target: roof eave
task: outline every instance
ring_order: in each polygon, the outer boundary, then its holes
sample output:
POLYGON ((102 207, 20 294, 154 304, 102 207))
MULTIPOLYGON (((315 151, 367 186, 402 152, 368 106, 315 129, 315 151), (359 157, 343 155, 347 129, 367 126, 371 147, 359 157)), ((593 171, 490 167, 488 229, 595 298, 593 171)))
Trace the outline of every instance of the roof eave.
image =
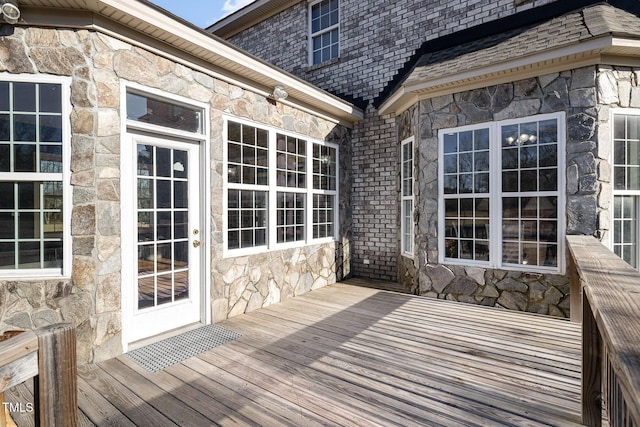
POLYGON ((231 37, 248 28, 266 19, 279 13, 302 0, 257 0, 233 13, 222 18, 207 28, 208 31, 224 39, 231 37))
POLYGON ((92 29, 104 32, 117 39, 143 47, 163 56, 264 96, 269 96, 276 85, 284 86, 289 98, 282 102, 350 127, 364 118, 364 113, 352 104, 314 86, 249 54, 239 50, 223 40, 197 27, 182 21, 158 8, 141 1, 121 0, 86 0, 83 9, 53 9, 44 1, 31 0, 29 5, 24 7, 22 25, 59 26, 92 29))
POLYGON ((406 81, 387 98, 380 106, 378 110, 380 114, 392 114, 399 115, 418 101, 435 97, 538 76, 601 63, 606 56, 607 63, 625 65, 640 64, 640 40, 606 35, 583 42, 522 57, 477 68, 472 68, 462 72, 432 79, 426 79, 415 82, 406 81))

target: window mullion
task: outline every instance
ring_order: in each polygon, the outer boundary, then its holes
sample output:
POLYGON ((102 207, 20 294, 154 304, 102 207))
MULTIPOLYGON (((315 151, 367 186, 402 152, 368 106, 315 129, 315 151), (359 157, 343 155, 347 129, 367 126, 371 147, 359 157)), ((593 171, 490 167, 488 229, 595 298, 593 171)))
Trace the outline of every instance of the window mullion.
POLYGON ((313 239, 313 221, 314 203, 313 199, 314 195, 313 180, 313 142, 310 140, 306 140, 305 145, 306 149, 305 166, 306 175, 305 179, 306 187, 305 218, 305 242, 310 243, 313 239))
POLYGON ((267 218, 268 225, 267 230, 268 236, 267 240, 269 249, 273 249, 277 244, 277 135, 275 131, 269 130, 268 165, 268 220, 267 218))
POLYGON ((502 205, 502 176, 501 141, 499 127, 499 123, 492 123, 489 127, 490 159, 490 190, 489 194, 490 206, 490 216, 489 220, 490 228, 490 255, 489 262, 490 266, 496 268, 500 266, 502 257, 502 205))

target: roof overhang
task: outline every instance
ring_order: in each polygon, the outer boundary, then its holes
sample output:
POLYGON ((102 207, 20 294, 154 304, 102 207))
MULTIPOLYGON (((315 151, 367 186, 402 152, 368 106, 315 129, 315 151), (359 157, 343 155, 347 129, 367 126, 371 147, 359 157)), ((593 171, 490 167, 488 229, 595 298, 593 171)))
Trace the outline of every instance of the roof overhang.
POLYGON ((287 99, 281 102, 350 127, 364 118, 363 112, 355 106, 233 46, 221 39, 187 22, 144 0, 19 0, 23 19, 16 25, 33 26, 66 27, 99 31, 126 42, 146 49, 204 73, 264 96, 269 97, 276 85, 283 86, 288 94, 287 99))
POLYGON ((629 66, 640 66, 640 40, 607 35, 587 41, 505 61, 477 68, 469 67, 464 71, 453 74, 431 78, 427 77, 414 81, 410 78, 397 88, 379 107, 379 114, 400 114, 419 101, 436 97, 515 81, 592 65, 601 64, 629 66))
POLYGON ((243 8, 233 13, 222 18, 207 28, 208 31, 224 39, 226 39, 270 17, 275 15, 292 6, 300 2, 302 0, 256 0, 243 8))

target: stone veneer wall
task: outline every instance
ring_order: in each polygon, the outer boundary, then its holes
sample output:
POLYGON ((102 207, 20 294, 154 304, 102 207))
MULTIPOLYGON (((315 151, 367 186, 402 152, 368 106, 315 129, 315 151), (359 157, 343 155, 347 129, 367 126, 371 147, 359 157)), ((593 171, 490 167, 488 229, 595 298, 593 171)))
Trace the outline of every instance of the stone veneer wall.
POLYGON ((14 33, 0 36, 0 73, 71 76, 71 158, 72 212, 73 264, 71 277, 33 280, 8 280, 0 278, 0 330, 34 328, 62 321, 71 321, 77 328, 77 350, 79 363, 100 361, 122 353, 121 338, 121 222, 120 211, 120 81, 127 80, 211 105, 211 194, 212 254, 211 291, 212 315, 214 321, 268 305, 331 283, 349 272, 350 251, 349 238, 350 163, 349 130, 286 105, 269 103, 265 98, 101 33, 86 30, 30 28, 15 27, 14 33), (303 248, 273 251, 263 255, 222 260, 222 182, 223 112, 277 128, 340 144, 341 181, 347 183, 340 191, 341 239, 337 243, 312 245, 303 248))
POLYGON ((564 317, 569 317, 569 290, 568 277, 564 275, 536 273, 438 264, 437 222, 438 218, 438 129, 529 116, 537 114, 565 111, 567 123, 566 162, 567 185, 566 198, 567 233, 604 236, 609 229, 610 179, 609 153, 610 136, 602 125, 608 118, 608 107, 598 106, 598 99, 611 103, 624 97, 627 105, 632 92, 636 97, 636 103, 640 103, 638 88, 630 88, 639 75, 629 72, 617 72, 607 68, 586 67, 578 69, 421 101, 397 118, 399 140, 412 134, 416 135, 416 169, 417 179, 415 227, 416 231, 416 248, 414 260, 403 259, 400 274, 402 280, 418 294, 433 297, 564 317), (624 95, 618 96, 616 84, 626 90, 624 95))

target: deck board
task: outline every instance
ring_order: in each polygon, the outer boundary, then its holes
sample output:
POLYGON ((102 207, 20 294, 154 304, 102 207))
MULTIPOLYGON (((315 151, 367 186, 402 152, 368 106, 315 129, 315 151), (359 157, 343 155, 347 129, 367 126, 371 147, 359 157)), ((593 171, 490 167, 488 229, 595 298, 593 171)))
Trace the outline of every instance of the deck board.
POLYGON ((580 426, 580 325, 549 317, 432 299, 385 291, 380 283, 364 288, 362 278, 333 285, 220 323, 225 328, 241 333, 243 337, 155 373, 148 372, 125 356, 79 369, 79 404, 84 420, 97 425, 346 426, 580 426))

